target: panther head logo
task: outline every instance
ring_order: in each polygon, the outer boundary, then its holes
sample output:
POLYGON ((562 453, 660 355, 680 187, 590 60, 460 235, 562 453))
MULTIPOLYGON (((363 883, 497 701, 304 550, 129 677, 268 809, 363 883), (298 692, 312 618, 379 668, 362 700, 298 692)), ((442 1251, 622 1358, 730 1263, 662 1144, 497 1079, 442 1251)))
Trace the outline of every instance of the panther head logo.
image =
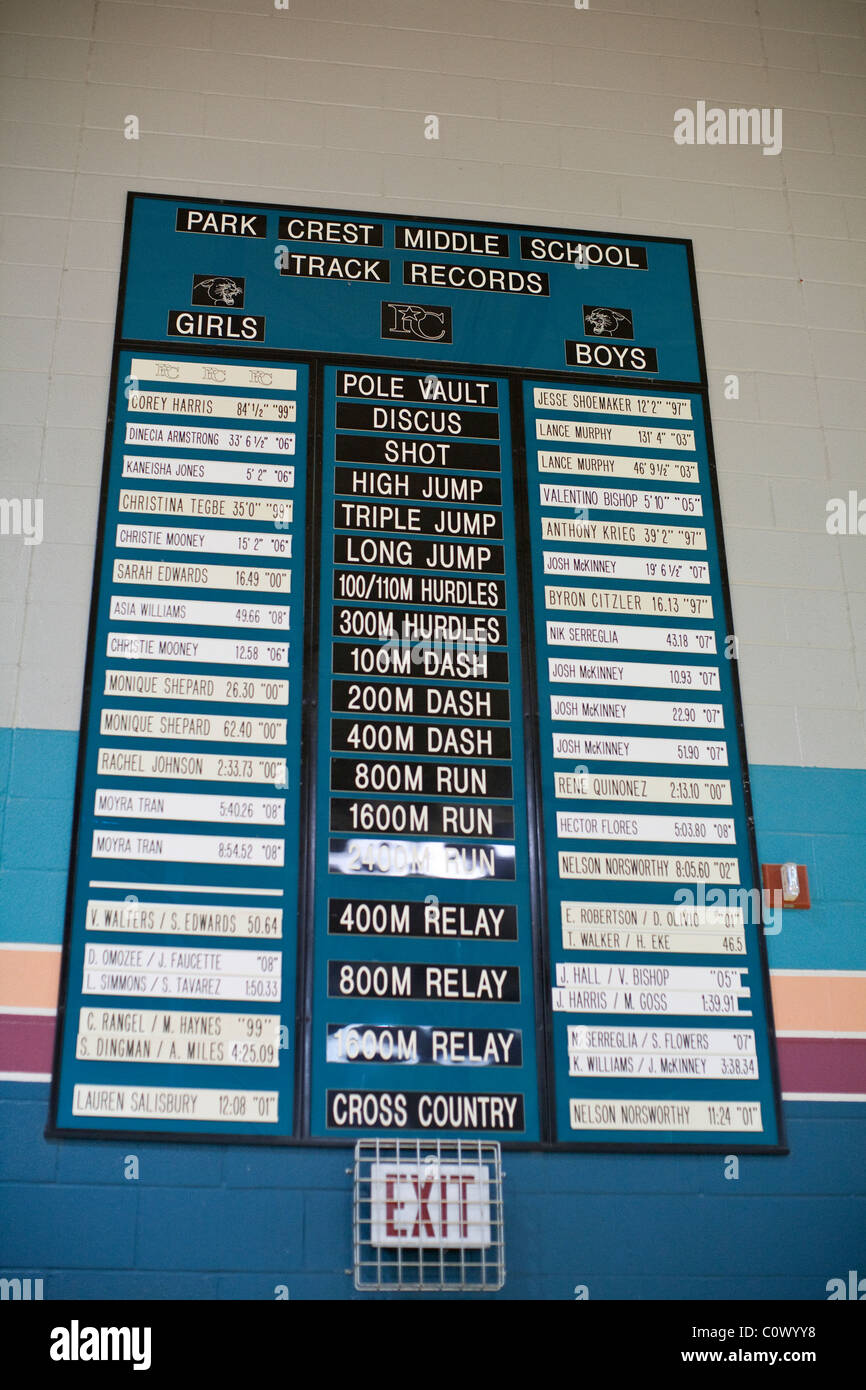
POLYGON ((626 316, 616 310, 602 307, 595 307, 586 315, 586 320, 592 332, 599 335, 616 333, 619 324, 626 321, 626 316))
POLYGON ((229 277, 212 277, 199 282, 199 287, 207 290, 210 299, 215 303, 231 307, 242 293, 242 287, 229 277))

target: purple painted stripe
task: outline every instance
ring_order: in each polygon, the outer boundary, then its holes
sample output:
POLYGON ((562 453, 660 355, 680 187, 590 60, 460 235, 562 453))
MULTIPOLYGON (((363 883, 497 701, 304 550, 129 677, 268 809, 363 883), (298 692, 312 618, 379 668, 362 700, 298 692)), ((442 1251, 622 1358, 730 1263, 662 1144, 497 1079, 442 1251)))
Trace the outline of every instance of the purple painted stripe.
MULTIPOLYGON (((866 1095, 866 1039, 843 1039, 777 1038, 782 1091, 866 1095)), ((53 1016, 0 1014, 0 1072, 48 1073, 52 1070, 53 1049, 56 1020, 53 1016)))
POLYGON ((50 1073, 52 1069, 54 1039, 56 1020, 55 1016, 35 1015, 0 1014, 0 1071, 13 1072, 50 1073))
POLYGON ((866 1095, 866 1039, 826 1039, 786 1037, 777 1039, 782 1092, 854 1094, 866 1095))

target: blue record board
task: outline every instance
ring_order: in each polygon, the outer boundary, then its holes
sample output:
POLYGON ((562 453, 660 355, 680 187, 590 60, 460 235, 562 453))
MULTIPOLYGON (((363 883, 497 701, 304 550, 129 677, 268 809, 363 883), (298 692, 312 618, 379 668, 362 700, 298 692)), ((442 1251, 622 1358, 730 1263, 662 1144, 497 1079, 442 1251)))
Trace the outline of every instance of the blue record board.
POLYGON ((691 252, 685 241, 130 194, 118 314, 83 710, 51 1133, 339 1145, 366 1135, 497 1138, 516 1146, 783 1151, 760 897, 691 252))

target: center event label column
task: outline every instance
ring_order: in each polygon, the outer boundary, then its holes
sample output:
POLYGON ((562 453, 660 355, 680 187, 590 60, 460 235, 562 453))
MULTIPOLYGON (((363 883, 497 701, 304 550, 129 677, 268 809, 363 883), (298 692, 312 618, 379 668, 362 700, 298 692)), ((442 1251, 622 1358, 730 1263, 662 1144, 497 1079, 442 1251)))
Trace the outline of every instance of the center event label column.
POLYGON ((324 407, 311 1131, 315 1136, 358 1135, 368 1132, 538 1139, 539 1129, 516 568, 507 383, 499 380, 347 367, 326 369, 324 407))

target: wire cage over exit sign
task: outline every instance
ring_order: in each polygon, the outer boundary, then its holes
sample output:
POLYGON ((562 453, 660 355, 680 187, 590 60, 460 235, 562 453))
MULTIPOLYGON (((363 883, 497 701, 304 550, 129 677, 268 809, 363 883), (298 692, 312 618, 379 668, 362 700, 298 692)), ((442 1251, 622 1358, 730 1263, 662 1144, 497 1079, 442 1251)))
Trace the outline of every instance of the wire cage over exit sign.
POLYGON ((476 1140, 370 1139, 357 1141, 354 1153, 353 1236, 355 1288, 362 1291, 489 1292, 503 1288, 505 1280, 504 1222, 500 1143, 476 1140))

